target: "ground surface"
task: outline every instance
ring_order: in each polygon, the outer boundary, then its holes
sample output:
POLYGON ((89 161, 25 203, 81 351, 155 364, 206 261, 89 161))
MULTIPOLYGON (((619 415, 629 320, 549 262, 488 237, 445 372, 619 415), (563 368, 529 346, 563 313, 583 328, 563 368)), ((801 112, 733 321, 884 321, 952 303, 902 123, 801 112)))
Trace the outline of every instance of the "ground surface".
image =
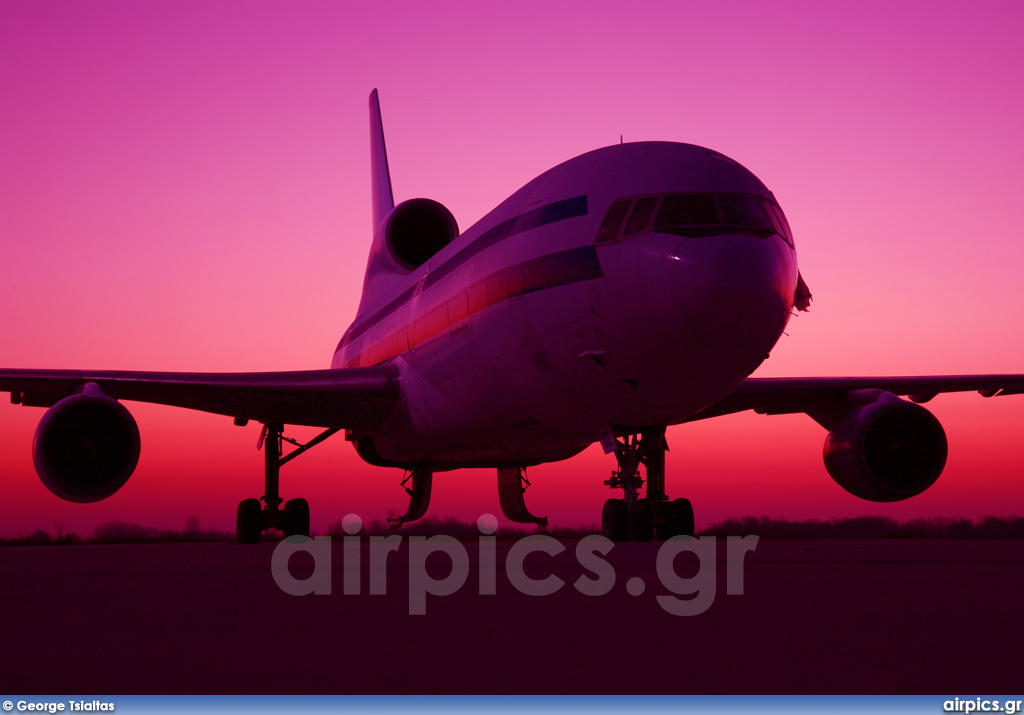
MULTIPOLYGON (((516 591, 505 572, 511 542, 497 543, 497 595, 480 595, 477 543, 468 544, 469 579, 452 596, 427 596, 425 615, 410 615, 410 570, 409 542, 389 558, 385 595, 370 595, 364 546, 361 595, 345 595, 343 544, 332 542, 331 595, 291 596, 278 587, 270 570, 275 544, 10 547, 0 549, 0 692, 63 693, 489 693, 809 693, 847 692, 988 694, 1019 692, 1024 663, 1020 636, 1024 541, 761 541, 746 558, 743 595, 728 595, 726 541, 718 540, 714 600, 702 615, 672 616, 657 600, 679 587, 655 570, 659 544, 618 544, 603 558, 615 575, 614 587, 604 596, 587 596, 573 586, 579 576, 598 577, 580 565, 573 541, 557 557, 538 552, 527 557, 525 573, 536 580, 554 573, 566 583, 552 596, 529 596, 516 591), (647 584, 641 596, 630 595, 625 585, 638 576, 647 584)), ((683 553, 673 563, 679 576, 707 579, 709 564, 683 553)), ((430 573, 440 579, 448 573, 448 558, 437 554, 426 561, 430 573)), ((310 575, 314 559, 304 553, 290 560, 295 575, 310 575)), ((707 598, 712 581, 701 579, 702 597, 707 598)))

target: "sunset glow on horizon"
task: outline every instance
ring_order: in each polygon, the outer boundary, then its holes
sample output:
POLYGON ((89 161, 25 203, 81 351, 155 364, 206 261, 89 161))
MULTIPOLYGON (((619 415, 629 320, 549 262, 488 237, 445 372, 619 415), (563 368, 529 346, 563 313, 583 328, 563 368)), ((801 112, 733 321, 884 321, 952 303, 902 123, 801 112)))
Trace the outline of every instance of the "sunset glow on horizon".
MULTIPOLYGON (((772 189, 793 227, 800 268, 815 298, 810 311, 797 316, 756 376, 1024 374, 1024 247, 1017 219, 1024 186, 1023 6, 1018 3, 599 3, 431 4, 309 2, 294 6, 271 2, 48 3, 16 0, 0 6, 0 233, 4 247, 0 367, 238 372, 327 368, 338 339, 356 312, 370 236, 367 94, 379 87, 395 200, 424 196, 448 206, 464 230, 532 177, 576 155, 620 141, 668 140, 707 146, 740 161, 772 189)), ((947 468, 932 490, 902 503, 874 504, 850 496, 827 476, 820 451, 826 432, 805 415, 734 415, 668 429, 667 492, 693 500, 699 528, 741 514, 807 519, 882 514, 898 518, 1020 514, 1024 509, 1024 396, 987 399, 973 394, 940 396, 928 404, 950 439, 947 468)), ((1 537, 56 529, 88 535, 97 524, 117 520, 179 530, 193 514, 206 526, 232 530, 237 501, 264 492, 257 424, 238 429, 227 417, 126 402, 140 427, 143 453, 133 478, 113 497, 90 506, 64 503, 43 487, 32 468, 31 437, 44 410, 0 404, 1 537)), ((368 521, 406 508, 400 470, 370 467, 338 435, 282 469, 282 496, 308 498, 316 531, 354 511, 368 521)), ((555 524, 598 523, 614 461, 594 445, 574 459, 531 469, 527 504, 555 524)), ((430 514, 469 519, 500 512, 493 470, 438 474, 430 514)), ((285 432, 307 440, 318 431, 302 427, 285 432)))

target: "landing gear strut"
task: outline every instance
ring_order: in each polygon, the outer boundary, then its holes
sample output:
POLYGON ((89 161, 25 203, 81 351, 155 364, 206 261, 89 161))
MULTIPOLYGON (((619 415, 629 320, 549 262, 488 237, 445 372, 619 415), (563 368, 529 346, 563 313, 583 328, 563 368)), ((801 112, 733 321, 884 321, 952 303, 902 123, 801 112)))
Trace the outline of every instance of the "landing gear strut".
POLYGON ((402 483, 410 497, 410 502, 405 514, 400 517, 392 519, 387 519, 387 524, 390 529, 398 529, 405 523, 417 520, 424 516, 428 508, 432 489, 432 470, 428 467, 419 467, 412 470, 402 483), (411 481, 411 487, 405 487, 405 483, 411 481))
POLYGON ((304 445, 283 435, 283 425, 271 423, 266 425, 259 444, 264 449, 265 483, 265 494, 259 499, 252 498, 243 500, 237 507, 236 531, 238 542, 249 544, 258 542, 263 531, 269 529, 280 529, 287 536, 299 535, 308 536, 310 529, 309 503, 303 498, 288 500, 281 509, 282 499, 279 493, 279 478, 281 466, 336 433, 340 428, 328 429, 304 445), (282 442, 289 442, 298 448, 286 455, 282 456, 282 442))
POLYGON ((518 466, 498 468, 497 473, 498 479, 499 501, 504 516, 510 520, 519 523, 531 523, 536 524, 542 529, 546 527, 548 523, 547 517, 539 517, 532 514, 525 504, 524 494, 530 484, 525 475, 525 469, 518 466))
POLYGON ((602 511, 602 530, 605 536, 614 541, 651 541, 655 535, 662 540, 681 535, 694 535, 694 519, 692 506, 688 499, 669 500, 665 492, 665 454, 667 447, 664 428, 628 435, 621 441, 609 435, 602 439, 603 444, 614 443, 614 448, 606 446, 606 451, 614 451, 619 469, 612 472, 611 478, 604 483, 613 489, 622 488, 625 498, 607 500, 602 511), (646 497, 640 498, 640 490, 644 483, 639 470, 640 465, 645 465, 647 480, 646 497))

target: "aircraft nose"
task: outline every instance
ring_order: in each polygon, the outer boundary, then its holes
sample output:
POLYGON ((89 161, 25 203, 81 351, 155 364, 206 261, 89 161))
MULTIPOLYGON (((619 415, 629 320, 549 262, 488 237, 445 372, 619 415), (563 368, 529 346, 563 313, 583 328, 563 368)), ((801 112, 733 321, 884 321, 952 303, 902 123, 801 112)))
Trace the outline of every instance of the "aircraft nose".
POLYGON ((602 259, 606 272, 618 288, 617 301, 631 311, 635 334, 666 336, 674 349, 746 347, 763 357, 779 337, 791 310, 796 281, 796 265, 791 249, 779 238, 724 235, 697 238, 651 233, 615 245, 602 259))
POLYGON ((700 342, 726 347, 750 344, 760 345, 767 351, 779 337, 791 311, 796 279, 795 261, 781 240, 773 237, 765 239, 742 236, 719 236, 699 240, 697 244, 676 244, 668 255, 674 265, 670 277, 672 296, 680 319, 690 327, 693 337, 700 342))

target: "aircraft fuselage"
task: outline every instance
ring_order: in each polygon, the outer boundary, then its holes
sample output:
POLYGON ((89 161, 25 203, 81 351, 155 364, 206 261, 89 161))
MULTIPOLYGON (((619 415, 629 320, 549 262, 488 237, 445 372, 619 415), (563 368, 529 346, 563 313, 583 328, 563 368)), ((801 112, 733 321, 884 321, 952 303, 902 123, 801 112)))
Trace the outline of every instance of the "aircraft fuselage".
POLYGON ((570 457, 595 441, 604 425, 633 432, 645 427, 678 423, 729 393, 764 360, 780 336, 793 309, 798 270, 791 234, 771 192, 748 170, 719 153, 683 143, 645 142, 610 146, 569 160, 531 181, 359 313, 339 345, 332 362, 334 368, 366 366, 392 361, 401 371, 403 404, 379 432, 352 435, 362 456, 373 463, 406 466, 429 463, 434 469, 540 463, 570 457))

